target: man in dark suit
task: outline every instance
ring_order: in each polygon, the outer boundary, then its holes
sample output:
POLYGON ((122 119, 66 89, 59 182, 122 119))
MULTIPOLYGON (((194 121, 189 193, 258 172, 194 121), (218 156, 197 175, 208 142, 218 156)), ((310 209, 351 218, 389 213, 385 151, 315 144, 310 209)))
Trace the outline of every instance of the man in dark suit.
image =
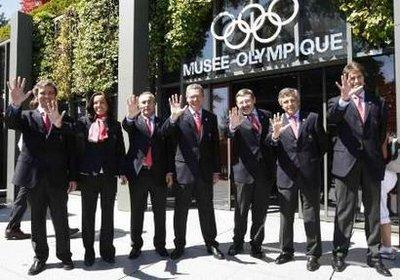
MULTIPOLYGON (((169 99, 170 104, 171 114, 170 118, 165 121, 164 126, 171 142, 172 149, 168 152, 174 156, 174 164, 169 168, 172 172, 178 184, 176 191, 174 221, 175 240, 174 241, 176 248, 171 254, 171 259, 178 259, 183 255, 186 242, 186 227, 188 210, 191 204, 192 196, 196 198, 198 209, 201 229, 208 253, 219 259, 223 259, 224 256, 218 248, 218 243, 215 239, 217 234, 213 204, 213 185, 218 181, 220 172, 219 151, 219 135, 216 116, 208 111, 203 109, 204 93, 203 88, 198 84, 190 84, 186 90, 186 100, 188 105, 181 109, 182 98, 176 95, 169 99)), ((171 172, 168 176, 172 176, 171 172)))
POLYGON ((67 213, 68 192, 76 189, 76 171, 74 165, 74 160, 71 156, 74 152, 73 136, 74 130, 72 122, 65 116, 59 114, 56 98, 57 88, 51 81, 42 81, 37 84, 39 107, 35 110, 22 111, 21 106, 24 100, 29 97, 30 93, 24 94, 25 79, 18 78, 9 83, 11 105, 7 107, 6 122, 9 128, 22 131, 23 143, 21 152, 18 158, 13 179, 14 185, 23 186, 29 189, 29 197, 31 208, 32 242, 35 253, 34 262, 27 274, 34 275, 44 270, 49 250, 47 242, 46 223, 47 206, 49 208, 56 235, 56 255, 62 261, 64 269, 69 270, 74 268, 71 258, 67 213))
POLYGON ((233 256, 243 251, 244 238, 247 228, 247 218, 250 206, 252 210, 252 225, 250 233, 251 255, 256 258, 263 258, 261 247, 264 237, 264 227, 268 206, 268 199, 272 186, 274 174, 274 158, 270 148, 264 145, 264 140, 269 130, 269 120, 271 116, 270 112, 255 108, 256 99, 253 93, 250 89, 240 89, 236 95, 236 107, 231 110, 229 116, 229 130, 228 137, 232 139, 233 152, 232 171, 232 177, 235 183, 236 193, 234 224, 235 224, 233 242, 229 249, 228 254, 233 256))
POLYGON ((123 121, 123 128, 128 132, 129 138, 129 150, 127 154, 127 172, 129 184, 131 203, 131 243, 132 249, 128 258, 135 259, 140 255, 143 242, 142 235, 144 213, 147 203, 148 192, 150 194, 154 219, 155 233, 153 243, 158 254, 162 257, 167 257, 168 253, 165 248, 166 228, 165 230, 166 202, 167 189, 166 186, 166 178, 167 158, 165 138, 162 131, 162 124, 159 118, 155 114, 155 96, 149 92, 143 92, 139 97, 133 96, 127 101, 128 112, 126 117, 123 121))
POLYGON ((278 95, 278 101, 285 113, 283 115, 275 114, 271 121, 271 130, 267 139, 268 143, 275 148, 277 155, 277 183, 280 202, 281 223, 280 232, 280 240, 281 252, 274 263, 281 264, 294 260, 293 235, 293 225, 296 207, 298 202, 298 193, 300 189, 304 224, 307 238, 307 270, 316 271, 320 266, 318 260, 322 253, 320 226, 320 205, 319 201, 321 185, 321 170, 322 158, 327 149, 328 140, 320 118, 316 113, 305 112, 300 110, 300 97, 298 91, 292 88, 283 88, 278 95))
POLYGON ((337 136, 334 142, 333 154, 332 173, 335 177, 336 203, 335 228, 334 232, 332 265, 335 271, 343 271, 346 265, 344 260, 348 252, 353 227, 357 204, 358 190, 360 185, 362 190, 362 199, 365 209, 365 229, 368 246, 367 261, 368 265, 375 268, 377 272, 386 276, 391 276, 390 271, 384 266, 379 255, 380 239, 380 183, 384 176, 385 167, 381 148, 386 136, 387 110, 385 103, 382 99, 364 91, 364 71, 362 65, 351 61, 344 69, 340 84, 336 83, 340 90, 340 96, 329 99, 328 106, 328 122, 337 126, 337 136))

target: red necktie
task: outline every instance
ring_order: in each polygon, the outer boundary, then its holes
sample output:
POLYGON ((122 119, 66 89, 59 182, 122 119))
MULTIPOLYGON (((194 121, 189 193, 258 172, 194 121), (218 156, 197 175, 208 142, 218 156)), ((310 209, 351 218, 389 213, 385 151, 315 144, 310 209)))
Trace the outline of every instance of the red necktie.
MULTIPOLYGON (((151 144, 150 144, 145 158, 143 163, 150 169, 153 163, 152 155, 152 151, 151 144)), ((150 136, 152 135, 152 128, 151 124, 150 119, 145 119, 147 129, 150 136)))
POLYGON ((252 112, 249 116, 250 121, 252 125, 252 127, 257 133, 261 133, 261 125, 259 121, 256 116, 255 116, 252 112))
POLYGON ((297 119, 295 115, 293 115, 289 117, 289 119, 290 125, 297 140, 298 136, 298 128, 297 119))
POLYGON ((200 114, 197 112, 195 112, 194 115, 194 119, 196 127, 196 132, 199 136, 201 134, 202 124, 200 114))
POLYGON ((51 123, 50 119, 48 115, 44 113, 42 117, 43 117, 44 127, 47 134, 49 132, 51 127, 51 123))

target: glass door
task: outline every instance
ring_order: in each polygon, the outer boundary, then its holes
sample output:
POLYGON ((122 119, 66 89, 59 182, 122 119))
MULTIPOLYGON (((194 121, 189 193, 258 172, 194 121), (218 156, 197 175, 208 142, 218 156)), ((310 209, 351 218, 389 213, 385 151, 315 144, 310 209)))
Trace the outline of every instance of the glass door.
POLYGON ((230 160, 229 156, 230 144, 227 137, 227 126, 229 107, 229 86, 225 84, 226 85, 215 85, 211 88, 210 92, 210 96, 211 110, 217 117, 218 121, 218 125, 220 145, 220 149, 219 150, 220 154, 221 168, 221 172, 220 181, 214 185, 214 204, 215 208, 224 209, 230 209, 230 182, 229 178, 230 174, 230 160))

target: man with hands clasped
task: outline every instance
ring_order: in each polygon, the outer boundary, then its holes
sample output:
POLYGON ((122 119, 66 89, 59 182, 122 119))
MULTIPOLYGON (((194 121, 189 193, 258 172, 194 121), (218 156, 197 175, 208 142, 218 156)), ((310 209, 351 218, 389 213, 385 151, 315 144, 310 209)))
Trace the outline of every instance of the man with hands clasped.
POLYGON ((377 272, 385 276, 391 276, 390 272, 382 262, 379 254, 380 242, 380 201, 381 181, 384 177, 385 165, 381 148, 386 138, 387 110, 384 100, 365 91, 364 68, 354 61, 344 67, 341 79, 341 84, 336 83, 340 91, 340 95, 329 100, 328 105, 328 122, 337 126, 337 135, 333 149, 332 173, 335 177, 336 207, 332 265, 335 271, 341 272, 346 268, 345 260, 350 244, 350 238, 352 233, 357 204, 358 189, 361 185, 362 191, 362 201, 365 208, 365 229, 368 246, 367 263, 370 267, 374 267, 377 272))
POLYGON ((264 227, 268 206, 268 201, 272 185, 275 169, 275 159, 270 148, 265 145, 264 141, 269 129, 269 119, 271 116, 270 112, 255 108, 256 99, 253 93, 250 89, 240 89, 236 95, 236 107, 232 108, 229 114, 229 128, 228 137, 232 139, 233 143, 232 177, 235 183, 236 191, 233 244, 229 248, 228 254, 233 256, 243 251, 244 238, 247 228, 247 219, 249 210, 251 207, 252 215, 252 224, 250 234, 251 256, 262 259, 263 255, 261 248, 264 238, 264 227))
MULTIPOLYGON (((143 227, 144 211, 147 204, 148 193, 150 193, 152 208, 154 216, 154 221, 155 233, 153 242, 156 252, 162 257, 167 257, 168 253, 165 247, 166 230, 165 225, 167 187, 166 189, 167 159, 167 151, 165 138, 162 129, 162 124, 159 118, 155 114, 155 96, 150 92, 143 92, 138 97, 133 95, 127 100, 127 115, 123 121, 122 126, 127 131, 129 138, 129 149, 126 156, 127 174, 129 184, 131 208, 131 243, 132 249, 129 255, 130 260, 139 257, 143 243, 142 234, 143 227)), ((169 185, 172 181, 168 181, 169 185)))
POLYGON ((67 215, 67 206, 68 192, 76 190, 76 173, 73 155, 74 151, 74 127, 72 121, 63 113, 59 113, 56 99, 57 89, 54 83, 50 81, 41 81, 37 84, 39 105, 37 109, 23 111, 21 105, 29 97, 32 92, 24 93, 25 79, 18 78, 8 82, 11 104, 7 107, 6 116, 6 123, 8 127, 22 132, 23 144, 14 172, 13 183, 30 189, 28 198, 31 206, 31 219, 32 243, 35 254, 33 265, 29 269, 28 274, 33 275, 37 274, 45 269, 49 251, 47 242, 46 223, 47 208, 49 208, 55 231, 56 241, 56 255, 62 262, 64 269, 69 270, 75 268, 71 259, 69 229, 67 215))
POLYGON ((169 153, 173 158, 170 169, 177 182, 175 193, 176 197, 175 202, 174 225, 175 239, 174 241, 176 249, 171 253, 171 259, 179 259, 184 254, 184 250, 186 243, 186 227, 188 211, 192 200, 192 195, 196 198, 201 229, 204 240, 207 247, 207 252, 218 259, 223 259, 224 255, 218 248, 219 243, 215 240, 217 233, 213 203, 213 184, 217 183, 219 179, 220 168, 219 155, 219 133, 217 125, 217 119, 215 115, 202 108, 204 97, 204 91, 201 85, 197 84, 191 84, 186 89, 186 100, 188 104, 183 109, 181 106, 182 98, 175 95, 169 99, 171 115, 164 124, 168 137, 171 142, 169 153))
POLYGON ((292 88, 284 88, 279 92, 278 101, 285 113, 281 116, 278 112, 271 119, 271 129, 266 141, 275 149, 277 156, 277 182, 280 205, 280 242, 281 252, 275 261, 276 264, 282 264, 294 260, 293 233, 293 225, 296 207, 298 202, 297 196, 300 189, 305 230, 307 238, 307 270, 316 271, 320 266, 318 260, 322 253, 320 228, 319 203, 321 184, 321 166, 323 156, 327 149, 328 140, 319 115, 315 113, 304 112, 300 108, 300 97, 298 91, 292 88))

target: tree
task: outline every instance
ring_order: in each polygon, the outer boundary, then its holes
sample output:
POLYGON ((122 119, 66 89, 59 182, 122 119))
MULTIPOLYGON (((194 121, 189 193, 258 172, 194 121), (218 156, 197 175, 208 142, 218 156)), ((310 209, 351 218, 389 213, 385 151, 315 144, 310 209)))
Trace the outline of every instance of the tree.
POLYGON ((21 10, 25 13, 29 13, 33 10, 39 6, 43 5, 44 4, 50 0, 21 0, 21 10))
POLYGON ((338 4, 339 8, 346 16, 348 21, 352 26, 354 36, 361 39, 371 47, 383 47, 389 45, 393 45, 394 37, 393 3, 394 0, 382 0, 378 1, 368 0, 333 0, 338 4))
MULTIPOLYGON (((0 15, 0 27, 1 27, 6 25, 8 21, 5 16, 4 12, 1 12, 0 15)), ((0 9, 2 5, 0 3, 0 9)))

